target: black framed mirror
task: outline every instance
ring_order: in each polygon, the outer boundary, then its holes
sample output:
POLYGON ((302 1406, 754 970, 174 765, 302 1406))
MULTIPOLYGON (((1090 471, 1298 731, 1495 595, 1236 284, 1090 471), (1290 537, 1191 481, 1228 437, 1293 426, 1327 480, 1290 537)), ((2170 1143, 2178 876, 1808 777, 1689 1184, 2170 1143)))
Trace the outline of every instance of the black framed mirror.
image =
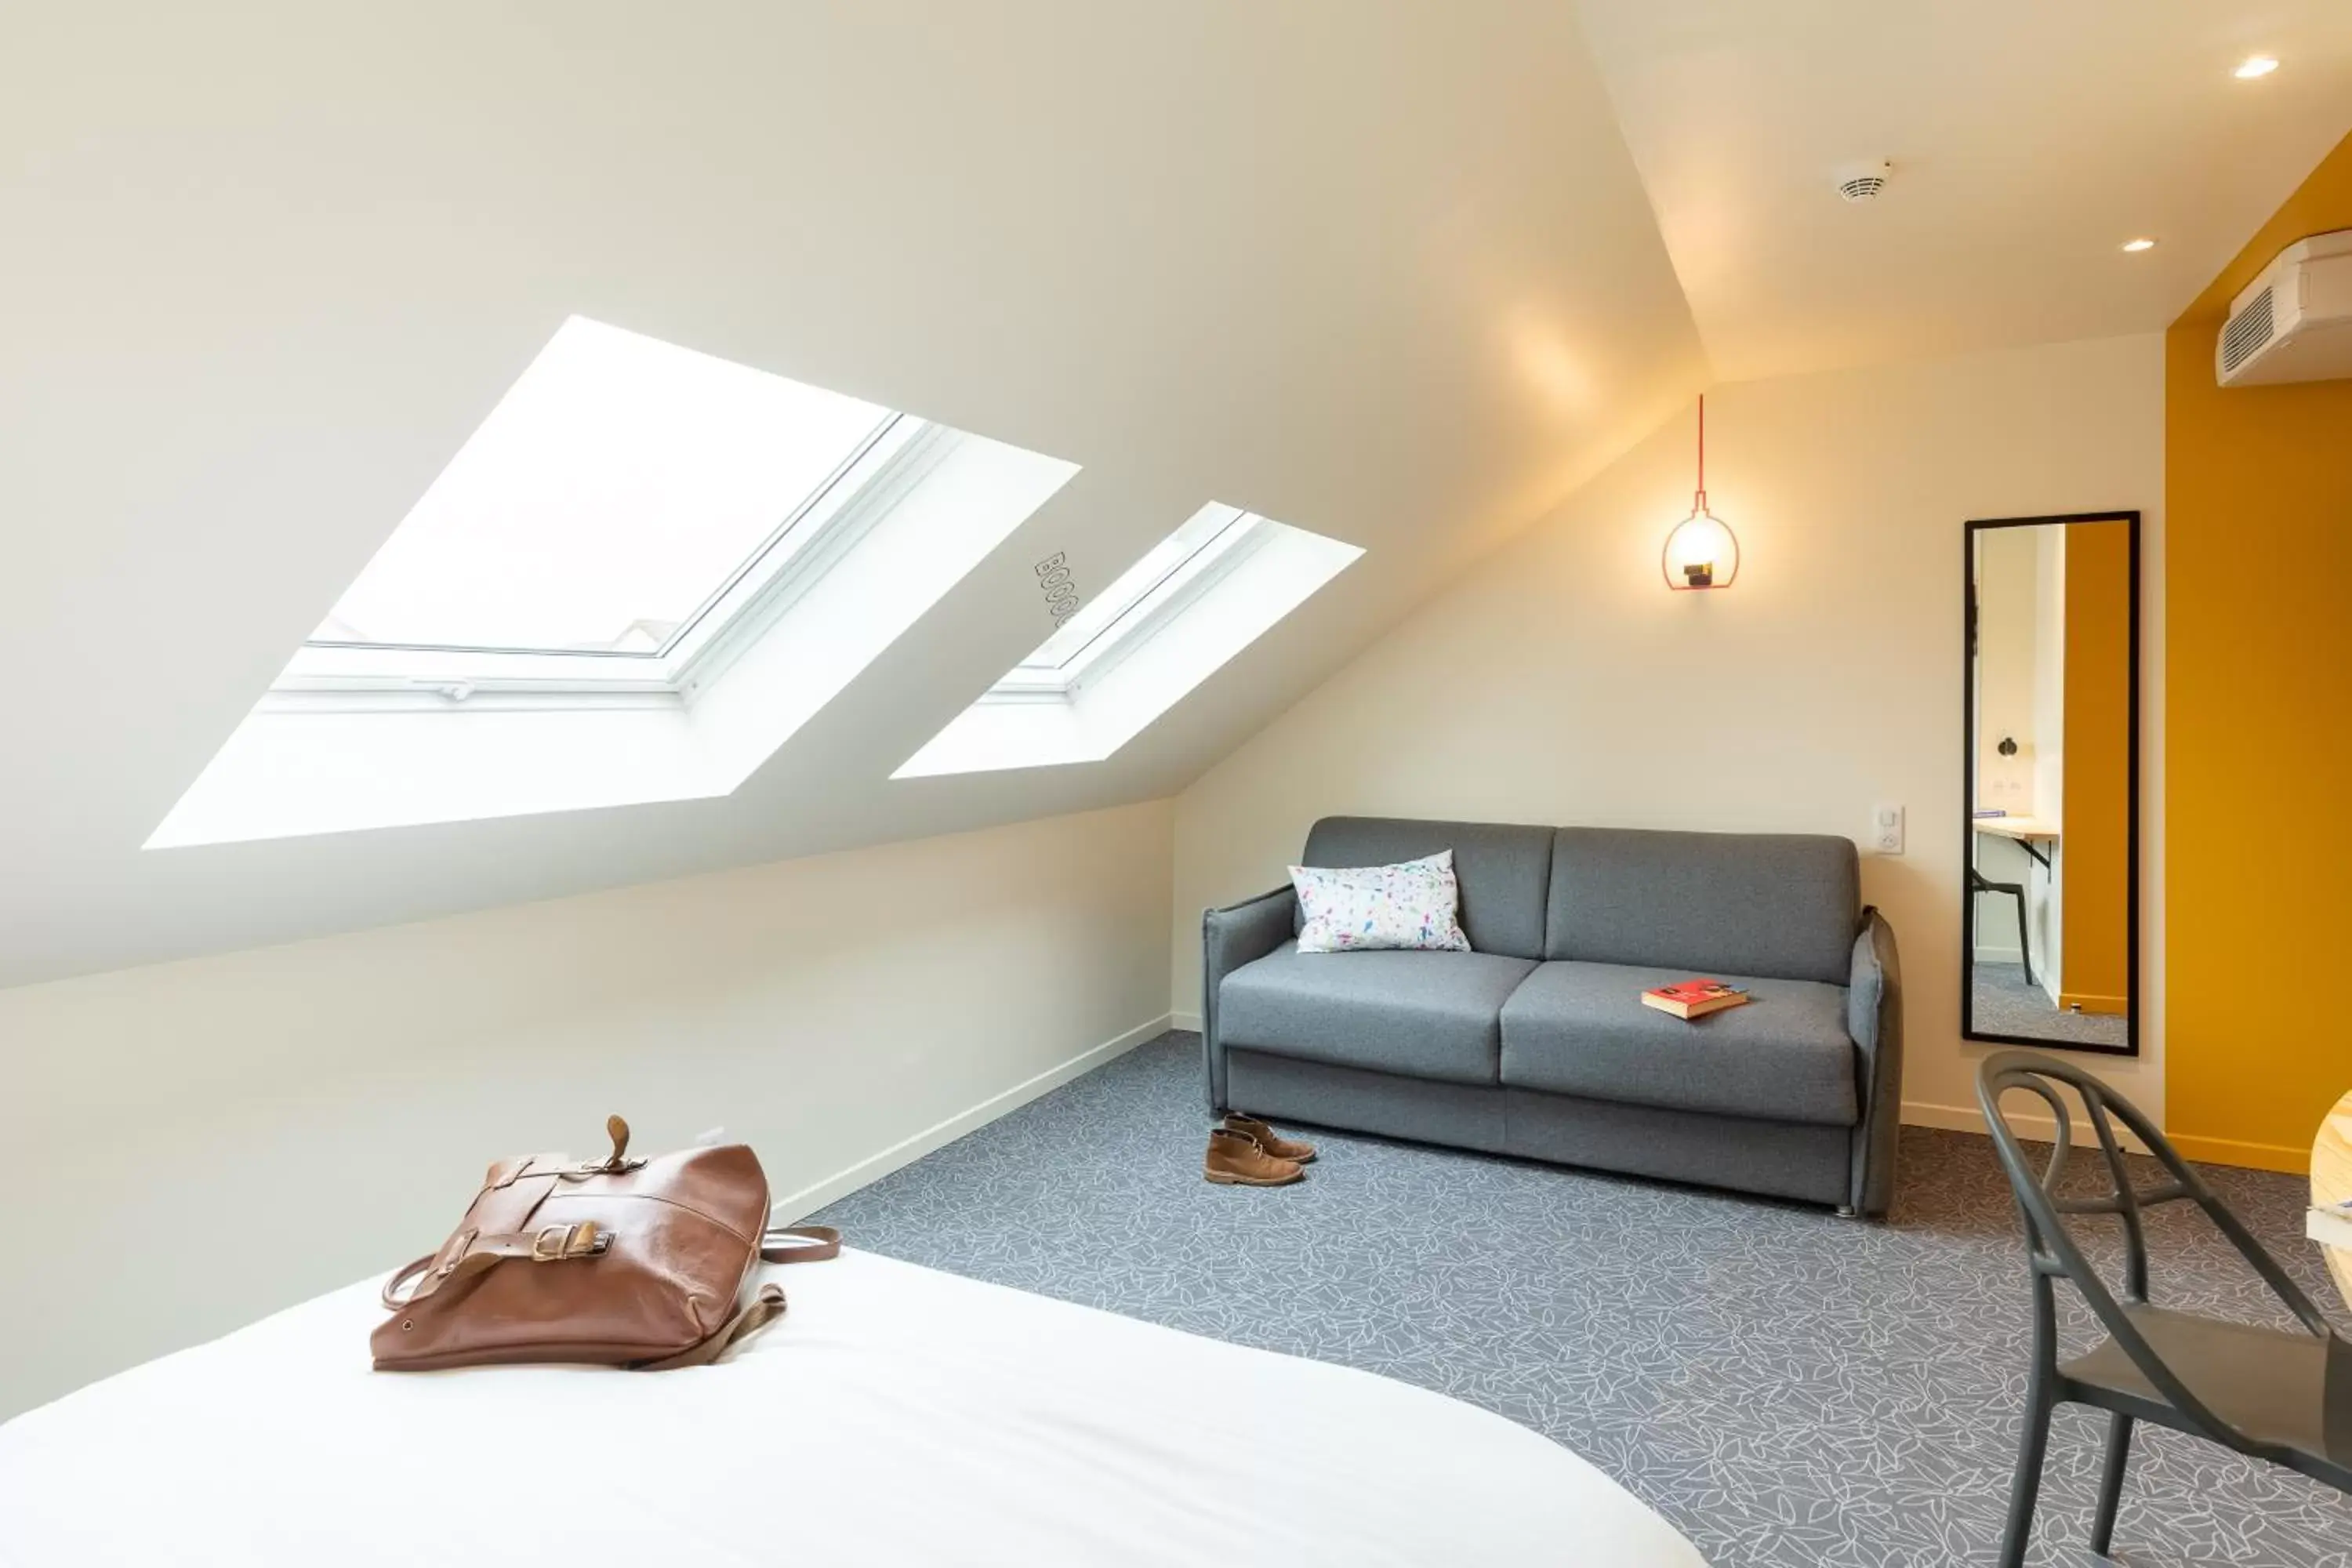
POLYGON ((1961 1027, 1964 1038, 2137 1056, 2140 1040, 2139 868, 2139 514, 2137 510, 1969 521, 1965 527, 1964 773, 1961 1027))

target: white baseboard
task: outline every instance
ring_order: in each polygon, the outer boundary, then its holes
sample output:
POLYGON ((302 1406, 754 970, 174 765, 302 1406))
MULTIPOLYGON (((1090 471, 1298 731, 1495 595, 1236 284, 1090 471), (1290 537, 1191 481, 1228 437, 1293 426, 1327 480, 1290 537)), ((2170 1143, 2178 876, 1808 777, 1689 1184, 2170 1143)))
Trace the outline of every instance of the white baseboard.
MULTIPOLYGON (((1987 1128, 1981 1112, 1976 1106, 1958 1107, 1906 1100, 1900 1115, 1903 1123, 1986 1135, 1987 1128)), ((2006 1119, 2021 1139, 2048 1143, 2055 1139, 2055 1121, 2048 1113, 2011 1110, 2006 1119)), ((2076 1147, 2095 1156, 2096 1134, 2079 1113, 2074 1117, 2072 1132, 2076 1147)), ((2118 1123, 2115 1129, 2126 1150, 2146 1153, 2145 1144, 2118 1123)))
POLYGON ((1201 1031, 1202 1022, 1200 1014, 1190 1012, 1171 1012, 1169 1016, 1167 1026, 1172 1029, 1188 1031, 1197 1033, 1201 1031))
MULTIPOLYGON (((1906 1124, 1983 1134, 1987 1130, 1978 1108, 1948 1106, 1906 1100, 1902 1107, 1900 1119, 1906 1124)), ((2051 1121, 2047 1116, 2032 1117, 2020 1115, 2013 1119, 2021 1131, 2030 1127, 2036 1127, 2036 1135, 2045 1139, 2050 1136, 2051 1121)))
POLYGON ((1171 1028, 1170 1018, 1164 1015, 1118 1036, 897 1143, 824 1180, 772 1201, 771 1223, 786 1226, 1040 1097, 1171 1028))

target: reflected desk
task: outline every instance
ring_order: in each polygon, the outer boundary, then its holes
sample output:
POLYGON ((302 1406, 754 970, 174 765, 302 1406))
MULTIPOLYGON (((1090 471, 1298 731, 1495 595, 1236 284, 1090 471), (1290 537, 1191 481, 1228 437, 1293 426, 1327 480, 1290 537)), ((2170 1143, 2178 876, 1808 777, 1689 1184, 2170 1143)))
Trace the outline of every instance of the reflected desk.
POLYGON ((2047 872, 2051 867, 2050 852, 2062 836, 2057 819, 2028 816, 2011 816, 2000 817, 1971 817, 1970 825, 1976 831, 2013 840, 2047 872))

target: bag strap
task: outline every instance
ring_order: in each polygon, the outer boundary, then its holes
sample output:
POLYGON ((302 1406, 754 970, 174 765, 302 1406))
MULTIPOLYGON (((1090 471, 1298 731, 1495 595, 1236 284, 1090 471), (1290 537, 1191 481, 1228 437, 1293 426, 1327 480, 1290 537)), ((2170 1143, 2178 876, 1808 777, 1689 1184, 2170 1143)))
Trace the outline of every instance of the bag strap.
POLYGON ((387 1280, 381 1292, 382 1304, 389 1310, 398 1310, 406 1305, 406 1300, 400 1294, 401 1287, 431 1267, 437 1254, 427 1254, 404 1266, 387 1280))
MULTIPOLYGON (((562 1261, 593 1256, 604 1249, 595 1245, 601 1235, 592 1224, 570 1227, 563 1240, 575 1246, 551 1245, 551 1232, 477 1237, 449 1268, 417 1286, 422 1294, 455 1275, 475 1271, 506 1257, 530 1257, 541 1261, 562 1261)), ((784 1314, 788 1304, 781 1287, 770 1283, 705 1341, 674 1356, 635 1364, 639 1370, 663 1370, 707 1364, 784 1314)), ((836 1258, 842 1247, 840 1230, 828 1225, 770 1228, 762 1233, 759 1256, 772 1265, 814 1262, 836 1258)), ((438 1252, 413 1260, 386 1281, 380 1297, 387 1310, 400 1310, 417 1298, 400 1296, 401 1288, 434 1267, 438 1252)))
POLYGON ((612 1237, 590 1220, 573 1224, 544 1226, 537 1230, 492 1233, 461 1231, 438 1252, 411 1262, 390 1279, 382 1290, 382 1300, 388 1310, 398 1310, 426 1299, 444 1287, 468 1277, 504 1258, 522 1258, 537 1263, 561 1263, 593 1258, 608 1251, 612 1237), (400 1287, 416 1278, 415 1289, 404 1298, 400 1287))
POLYGON ((688 1350, 667 1358, 630 1363, 631 1370, 661 1371, 704 1365, 714 1361, 765 1326, 783 1316, 787 1308, 785 1293, 773 1283, 763 1286, 753 1300, 739 1309, 719 1331, 688 1350))
POLYGON ((762 1261, 778 1264, 822 1261, 837 1258, 841 1246, 841 1232, 835 1227, 820 1224, 796 1226, 770 1228, 763 1232, 760 1248, 762 1261))
MULTIPOLYGON (((771 1282, 763 1286, 752 1300, 739 1309, 720 1329, 690 1349, 667 1358, 633 1363, 633 1370, 662 1371, 709 1364, 785 1314, 789 1304, 782 1288, 771 1282)), ((830 1226, 809 1226, 772 1228, 763 1231, 760 1251, 762 1261, 777 1264, 823 1261, 837 1257, 841 1247, 840 1231, 830 1226)))

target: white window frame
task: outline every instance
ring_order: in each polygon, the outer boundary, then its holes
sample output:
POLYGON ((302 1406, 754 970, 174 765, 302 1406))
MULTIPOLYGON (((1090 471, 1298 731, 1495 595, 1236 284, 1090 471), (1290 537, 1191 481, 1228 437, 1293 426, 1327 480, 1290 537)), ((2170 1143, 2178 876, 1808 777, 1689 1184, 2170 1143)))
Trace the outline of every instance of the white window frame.
POLYGON ((1069 701, 1207 595, 1261 548, 1273 532, 1264 517, 1235 508, 1225 507, 1232 514, 1217 531, 1154 581, 1142 585, 1100 630, 1056 665, 1049 667, 1023 662, 997 681, 979 700, 992 703, 1069 701))
POLYGON ((790 514, 703 604, 655 651, 540 650, 323 641, 306 641, 264 700, 264 709, 286 711, 432 711, 464 703, 468 709, 685 707, 761 637, 961 442, 961 433, 911 416, 892 413, 790 514))
MULTIPOLYGON (((1117 607, 1084 645, 1049 667, 1035 653, 962 710, 893 773, 895 780, 1093 763, 1108 759, 1362 556, 1362 548, 1235 509, 1217 506, 1233 524, 1194 544, 1181 528, 1157 549, 1185 539, 1185 556, 1163 567, 1148 554, 1129 571, 1150 579, 1139 586, 1121 576, 1097 605, 1117 607)), ((1203 507, 1186 526, 1210 513, 1203 507)))

